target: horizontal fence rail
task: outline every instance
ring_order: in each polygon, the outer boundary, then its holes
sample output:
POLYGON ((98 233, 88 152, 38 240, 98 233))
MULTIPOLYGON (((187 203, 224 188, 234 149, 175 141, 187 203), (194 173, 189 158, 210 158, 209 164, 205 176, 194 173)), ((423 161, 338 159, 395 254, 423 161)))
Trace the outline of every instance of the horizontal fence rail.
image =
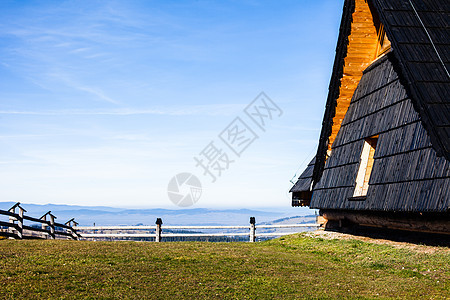
POLYGON ((72 239, 77 240, 80 236, 70 224, 76 225, 79 224, 72 219, 64 224, 55 222, 56 217, 50 211, 39 218, 23 215, 26 211, 18 202, 7 211, 3 210, 0 210, 0 216, 7 216, 9 221, 8 222, 0 221, 0 236, 7 237, 12 239, 37 238, 45 238, 54 239, 61 236, 72 239), (39 223, 37 228, 35 223, 34 226, 25 225, 23 221, 30 221, 28 222, 39 223))
POLYGON ((155 242, 160 242, 162 238, 185 237, 235 237, 248 236, 250 242, 255 242, 255 237, 265 237, 282 236, 297 233, 299 231, 283 232, 268 232, 256 233, 257 228, 258 229, 315 228, 321 227, 318 223, 297 224, 267 224, 256 225, 255 218, 251 216, 250 221, 250 225, 226 226, 199 226, 195 225, 173 226, 162 226, 162 220, 158 218, 155 225, 145 226, 78 226, 74 228, 79 232, 81 237, 85 239, 100 238, 154 238, 155 242), (247 232, 213 232, 209 233, 197 232, 184 232, 180 233, 176 232, 163 232, 163 230, 197 230, 201 229, 206 230, 242 230, 246 228, 247 232), (153 233, 149 232, 143 233, 134 233, 136 231, 154 231, 153 233), (127 232, 121 231, 132 231, 133 233, 127 232))
POLYGON ((80 226, 72 219, 64 224, 55 222, 56 217, 50 211, 39 218, 23 215, 27 211, 17 203, 8 210, 0 210, 0 216, 4 216, 8 217, 8 222, 0 220, 0 236, 7 237, 12 239, 37 238, 46 238, 50 239, 63 238, 68 238, 76 240, 81 239, 112 238, 116 239, 139 238, 147 238, 154 239, 155 242, 159 242, 163 239, 198 237, 249 237, 249 242, 255 242, 256 237, 266 237, 281 236, 298 233, 298 231, 257 232, 257 229, 274 229, 317 228, 321 226, 317 223, 297 224, 263 224, 257 225, 254 217, 250 217, 250 225, 230 225, 201 226, 197 225, 167 226, 162 226, 162 218, 157 218, 155 225, 127 226, 80 226), (194 230, 205 230, 214 232, 197 232, 194 230), (30 222, 35 224, 24 224, 24 221, 30 222), (186 232, 175 232, 180 231, 188 231, 186 232))

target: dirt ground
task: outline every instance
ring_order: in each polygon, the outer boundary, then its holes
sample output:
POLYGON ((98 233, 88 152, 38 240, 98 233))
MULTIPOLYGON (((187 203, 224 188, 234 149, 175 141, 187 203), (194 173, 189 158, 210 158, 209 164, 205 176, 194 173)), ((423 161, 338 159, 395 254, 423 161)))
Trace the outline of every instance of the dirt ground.
MULTIPOLYGON (((444 250, 450 252, 450 248, 445 246, 427 245, 426 242, 422 244, 422 243, 413 242, 397 241, 391 239, 381 238, 377 238, 360 235, 356 235, 338 232, 332 231, 326 231, 321 229, 319 230, 313 231, 306 233, 307 236, 315 238, 332 239, 354 239, 362 241, 367 242, 378 244, 385 244, 390 245, 397 248, 404 248, 415 251, 425 253, 433 253, 439 250, 440 251, 444 250)), ((450 238, 448 237, 442 237, 445 238, 450 238)))

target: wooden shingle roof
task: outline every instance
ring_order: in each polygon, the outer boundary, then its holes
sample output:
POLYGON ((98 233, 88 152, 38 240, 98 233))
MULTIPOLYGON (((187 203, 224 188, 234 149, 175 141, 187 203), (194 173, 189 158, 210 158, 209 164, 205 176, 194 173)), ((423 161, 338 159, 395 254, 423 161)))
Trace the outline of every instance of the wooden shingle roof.
POLYGON ((399 74, 404 85, 413 102, 414 107, 421 117, 423 125, 429 134, 434 148, 439 156, 444 156, 450 161, 450 77, 449 73, 450 67, 450 0, 398 0, 394 1, 384 0, 374 0, 373 4, 378 13, 393 47, 393 52, 398 61, 399 74))
MULTIPOLYGON (((384 26, 388 37, 391 43, 394 60, 394 67, 399 76, 400 80, 420 117, 423 125, 431 139, 433 148, 439 156, 443 156, 450 161, 450 77, 448 71, 450 67, 450 2, 446 0, 371 0, 370 4, 384 26)), ((331 134, 344 67, 344 60, 347 55, 347 48, 351 31, 352 15, 355 10, 355 0, 345 0, 335 59, 329 91, 313 174, 314 183, 318 181, 322 175, 331 134)))
POLYGON ((297 181, 293 187, 291 188, 289 192, 298 192, 309 191, 311 190, 312 176, 315 163, 315 156, 308 165, 304 172, 300 175, 297 181))

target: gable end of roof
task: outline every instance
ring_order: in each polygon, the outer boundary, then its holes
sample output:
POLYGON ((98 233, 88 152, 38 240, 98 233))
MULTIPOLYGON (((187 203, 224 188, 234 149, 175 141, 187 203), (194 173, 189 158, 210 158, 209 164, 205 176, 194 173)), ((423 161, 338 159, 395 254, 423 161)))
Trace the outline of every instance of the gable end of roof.
MULTIPOLYGON (((450 162, 450 78, 447 71, 450 67, 450 2, 443 0, 429 0, 425 1, 413 0, 374 0, 369 3, 377 14, 385 29, 392 46, 392 53, 389 55, 400 80, 413 104, 414 108, 419 114, 423 125, 431 139, 432 146, 438 156, 443 156, 450 162)), ((355 0, 345 0, 333 68, 319 142, 313 174, 314 183, 319 181, 323 172, 338 99, 340 90, 341 80, 343 76, 344 62, 351 32, 352 16, 355 10, 355 0)))

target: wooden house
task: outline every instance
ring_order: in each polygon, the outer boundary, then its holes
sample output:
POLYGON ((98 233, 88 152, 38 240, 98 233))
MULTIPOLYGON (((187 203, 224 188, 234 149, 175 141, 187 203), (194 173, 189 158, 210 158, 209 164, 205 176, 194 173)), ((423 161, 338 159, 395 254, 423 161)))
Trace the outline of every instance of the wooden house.
POLYGON ((355 224, 417 231, 450 233, 450 16, 450 0, 345 0, 332 74, 319 143, 316 155, 291 190, 293 206, 308 206, 318 210, 331 225, 355 224))

